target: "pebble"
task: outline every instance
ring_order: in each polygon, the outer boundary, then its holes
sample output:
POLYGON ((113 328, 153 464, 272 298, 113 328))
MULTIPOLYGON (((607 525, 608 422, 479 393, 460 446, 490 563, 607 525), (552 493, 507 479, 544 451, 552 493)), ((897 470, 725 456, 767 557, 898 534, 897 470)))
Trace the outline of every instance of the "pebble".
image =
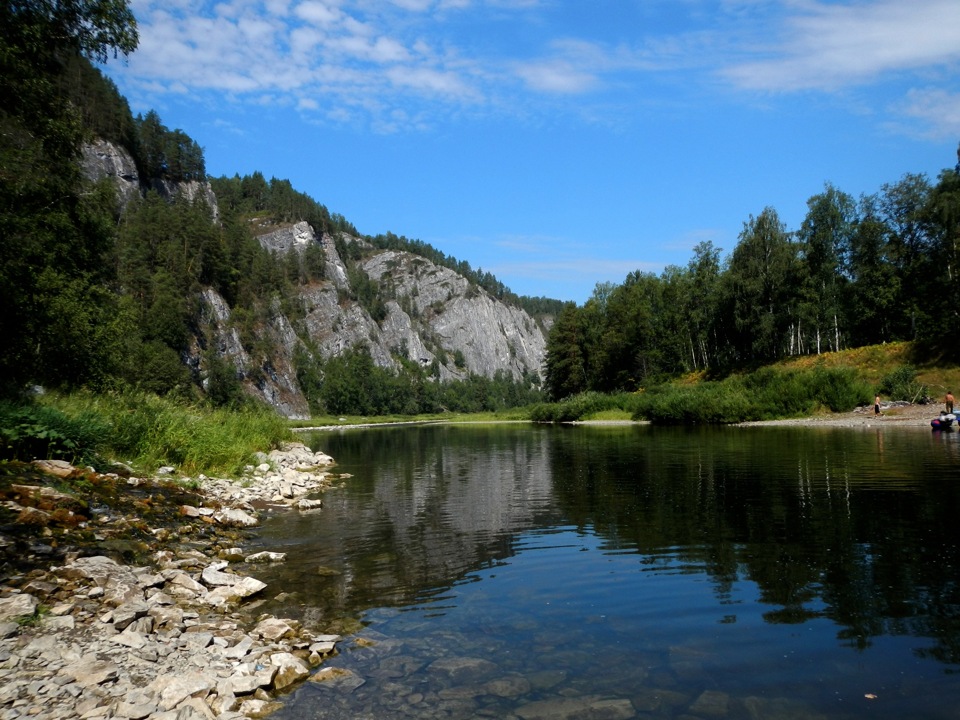
MULTIPOLYGON (((245 628, 240 604, 265 590, 264 582, 232 571, 228 564, 246 557, 239 547, 218 558, 194 545, 191 549, 157 550, 146 567, 126 566, 107 556, 69 557, 63 565, 31 571, 19 586, 13 578, 0 586, 0 719, 77 720, 124 718, 131 720, 241 719, 259 717, 279 707, 276 695, 309 678, 314 666, 335 652, 339 637, 312 631, 293 620, 261 616, 255 626, 245 628)), ((254 504, 267 503, 305 509, 317 508, 320 501, 305 497, 329 488, 326 470, 333 460, 296 442, 258 457, 246 483, 199 477, 203 507, 182 506, 182 517, 233 526, 251 527, 259 523, 254 504)), ((66 463, 43 461, 42 469, 66 478, 76 469, 66 463)), ((282 553, 260 553, 250 562, 283 562, 282 553)), ((48 489, 21 486, 18 493, 50 494, 48 489)), ((151 480, 135 479, 127 484, 141 487, 151 480)), ((176 472, 165 467, 165 476, 176 472)))

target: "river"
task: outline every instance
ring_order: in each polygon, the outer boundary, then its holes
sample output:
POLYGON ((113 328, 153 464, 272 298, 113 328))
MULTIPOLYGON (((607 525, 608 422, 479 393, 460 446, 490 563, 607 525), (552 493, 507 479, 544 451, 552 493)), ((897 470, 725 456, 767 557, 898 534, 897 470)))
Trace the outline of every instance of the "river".
POLYGON ((276 720, 335 718, 540 718, 616 720, 620 718, 955 718, 960 704, 960 471, 960 434, 913 428, 663 428, 648 426, 441 425, 316 433, 303 439, 337 459, 337 472, 351 475, 326 494, 321 512, 271 515, 257 541, 261 548, 288 553, 288 562, 257 571, 272 593, 262 610, 346 635, 338 655, 324 664, 338 673, 324 682, 308 682, 286 698, 276 720))

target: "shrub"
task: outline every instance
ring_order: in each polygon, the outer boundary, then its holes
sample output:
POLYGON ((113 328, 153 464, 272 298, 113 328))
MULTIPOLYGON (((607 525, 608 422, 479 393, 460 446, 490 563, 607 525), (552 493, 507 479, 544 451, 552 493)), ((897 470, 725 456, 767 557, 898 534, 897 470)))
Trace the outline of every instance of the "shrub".
POLYGON ((76 464, 100 464, 99 455, 109 433, 109 427, 100 417, 93 413, 86 412, 70 417, 56 409, 31 403, 23 404, 4 402, 0 404, 0 440, 3 458, 28 461, 36 458, 47 459, 64 459, 76 464))
POLYGON ((879 392, 891 400, 900 400, 915 402, 925 398, 928 393, 926 386, 916 380, 916 370, 910 366, 904 365, 898 367, 880 380, 879 392))
POLYGON ((151 470, 163 465, 173 465, 188 474, 202 473, 237 475, 255 452, 268 450, 293 437, 288 422, 266 407, 247 407, 233 411, 187 406, 145 392, 129 392, 109 395, 94 395, 82 393, 66 396, 51 397, 47 402, 58 407, 49 409, 67 416, 96 417, 103 429, 102 451, 139 467, 151 470))

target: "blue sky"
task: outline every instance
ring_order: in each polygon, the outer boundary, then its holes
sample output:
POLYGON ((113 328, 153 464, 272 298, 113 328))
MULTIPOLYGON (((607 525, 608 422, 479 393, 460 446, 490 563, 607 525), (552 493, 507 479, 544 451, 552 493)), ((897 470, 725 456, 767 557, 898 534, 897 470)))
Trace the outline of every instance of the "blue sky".
POLYGON ((494 274, 516 293, 585 302, 598 282, 621 282, 631 270, 659 273, 667 265, 686 265, 697 242, 708 240, 728 254, 749 217, 773 206, 791 231, 800 227, 808 200, 829 182, 854 196, 874 193, 908 173, 935 175, 956 162, 960 128, 960 4, 956 0, 225 0, 131 0, 140 29, 140 48, 127 59, 111 61, 105 68, 138 113, 155 108, 168 128, 183 130, 203 146, 210 175, 252 173, 285 179, 371 236, 389 231, 422 241, 494 274))

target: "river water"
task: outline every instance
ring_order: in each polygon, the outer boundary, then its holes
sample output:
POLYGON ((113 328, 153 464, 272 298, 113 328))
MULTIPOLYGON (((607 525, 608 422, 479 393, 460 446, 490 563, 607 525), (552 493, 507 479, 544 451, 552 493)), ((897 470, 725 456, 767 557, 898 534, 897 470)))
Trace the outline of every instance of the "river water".
POLYGON ((276 720, 335 718, 500 718, 543 719, 694 718, 960 718, 960 434, 915 428, 662 428, 647 426, 540 427, 521 424, 405 427, 319 433, 303 439, 338 460, 337 472, 352 475, 324 495, 325 509, 307 514, 279 513, 269 517, 257 541, 262 548, 289 553, 287 562, 253 571, 270 586, 262 611, 299 619, 318 630, 345 633, 337 655, 323 665, 339 669, 331 680, 306 683, 285 698, 276 720))

